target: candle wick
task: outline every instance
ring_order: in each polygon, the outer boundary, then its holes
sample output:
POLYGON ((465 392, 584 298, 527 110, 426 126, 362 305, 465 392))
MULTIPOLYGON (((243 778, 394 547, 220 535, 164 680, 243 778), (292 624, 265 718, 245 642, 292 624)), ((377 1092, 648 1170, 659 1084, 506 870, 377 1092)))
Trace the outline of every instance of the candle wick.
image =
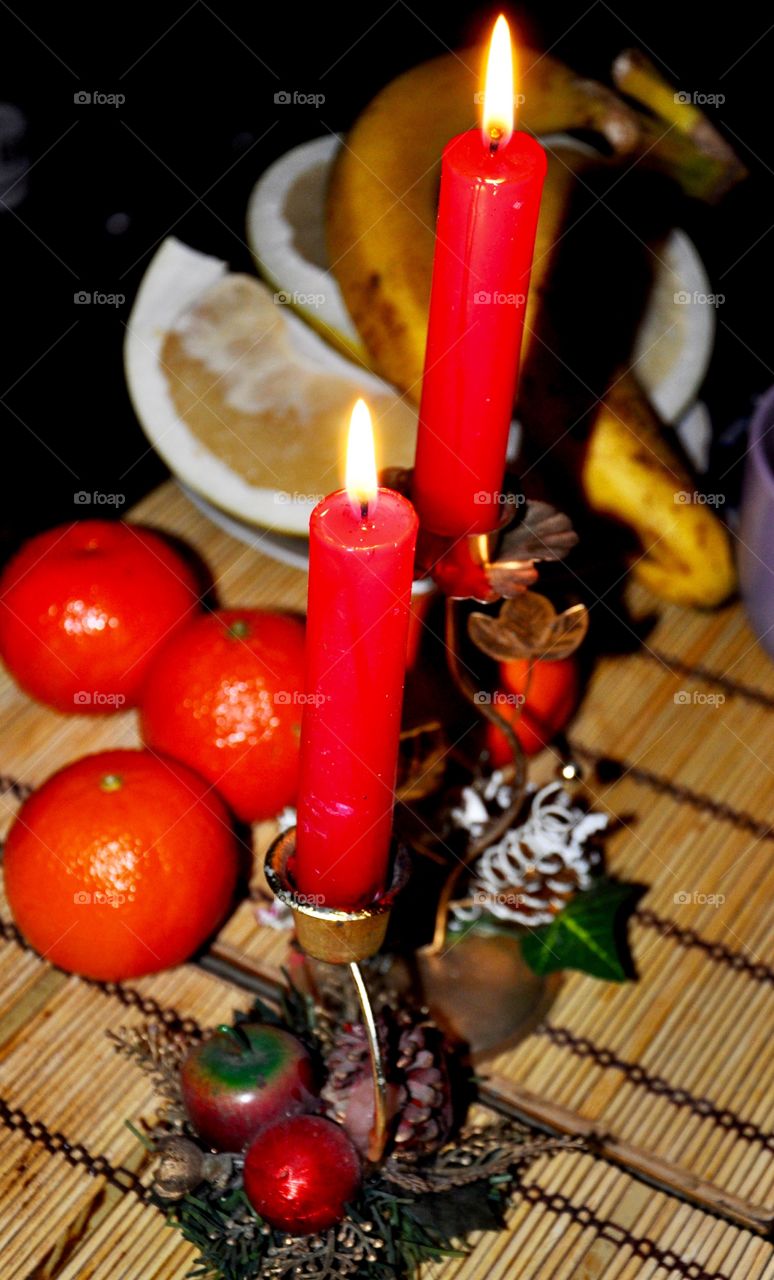
POLYGON ((492 155, 497 152, 502 135, 502 131, 498 127, 494 126, 490 131, 490 135, 489 150, 492 155))
POLYGON ((361 519, 363 522, 367 521, 369 512, 369 506, 368 501, 361 500, 360 505, 360 509, 361 519))

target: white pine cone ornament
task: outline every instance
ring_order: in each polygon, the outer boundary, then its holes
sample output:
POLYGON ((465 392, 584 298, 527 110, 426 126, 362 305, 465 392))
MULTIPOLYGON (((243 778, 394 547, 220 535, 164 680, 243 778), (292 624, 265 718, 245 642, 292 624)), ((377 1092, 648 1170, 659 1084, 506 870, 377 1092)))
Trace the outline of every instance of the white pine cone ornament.
POLYGON ((601 860, 600 851, 586 844, 589 838, 607 827, 608 816, 574 807, 560 783, 552 782, 535 793, 526 819, 506 833, 502 840, 488 848, 473 865, 468 896, 464 902, 452 904, 452 915, 459 922, 475 921, 486 913, 511 924, 534 928, 550 923, 576 893, 589 888, 601 860))

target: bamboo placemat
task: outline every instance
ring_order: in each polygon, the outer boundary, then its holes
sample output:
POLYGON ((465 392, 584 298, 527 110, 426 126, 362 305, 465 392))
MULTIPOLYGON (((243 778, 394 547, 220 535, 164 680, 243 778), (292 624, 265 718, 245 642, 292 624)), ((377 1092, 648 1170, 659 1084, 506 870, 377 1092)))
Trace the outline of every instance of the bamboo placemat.
MULTIPOLYGON (((485 1072, 506 1089, 524 1089, 659 1158, 764 1211, 774 1212, 771 1112, 773 1090, 770 929, 774 880, 771 749, 774 668, 756 644, 737 605, 708 615, 658 605, 659 618, 636 653, 600 662, 570 736, 591 796, 620 820, 607 848, 613 873, 649 885, 630 931, 640 981, 620 987, 568 974, 544 1024, 519 1045, 488 1063, 485 1072)), ((178 1280, 195 1256, 145 1200, 146 1159, 122 1121, 151 1114, 153 1100, 141 1075, 112 1052, 104 1032, 152 1014, 213 1024, 251 1001, 247 993, 192 965, 126 985, 100 985, 61 974, 22 946, 3 900, 0 960, 0 1185, 4 1210, 0 1232, 3 1277, 73 1280, 178 1280)), ((508 1233, 478 1237, 468 1257, 426 1270, 428 1276, 466 1280, 512 1276, 549 1280, 577 1277, 641 1280, 756 1280, 774 1277, 774 1250, 758 1234, 646 1185, 594 1153, 582 1152, 540 1159, 524 1174, 524 1192, 510 1215, 508 1233)), ((3 831, 18 806, 18 782, 32 786, 85 751, 138 743, 133 712, 99 721, 64 717, 33 704, 1 676, 3 831)), ((185 539, 205 557, 217 580, 221 603, 303 609, 306 576, 270 560, 227 536, 204 518, 172 483, 144 500, 132 516, 185 539)), ((252 958, 269 976, 279 977, 288 936, 257 926, 251 905, 243 902, 221 932, 220 943, 252 958)), ((653 600, 633 590, 629 602, 641 618, 654 609, 653 600)), ((549 777, 554 761, 543 757, 534 771, 549 777)))

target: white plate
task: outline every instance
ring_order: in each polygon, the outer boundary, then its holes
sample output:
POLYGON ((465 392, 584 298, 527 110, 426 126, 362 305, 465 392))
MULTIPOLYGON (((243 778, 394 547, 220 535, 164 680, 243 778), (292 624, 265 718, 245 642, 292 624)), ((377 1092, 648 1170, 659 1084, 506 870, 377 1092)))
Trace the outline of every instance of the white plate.
POLYGON ((282 534, 272 530, 259 528, 229 515, 211 503, 199 493, 178 480, 179 485, 186 496, 199 511, 230 536, 273 560, 308 572, 308 538, 282 534))

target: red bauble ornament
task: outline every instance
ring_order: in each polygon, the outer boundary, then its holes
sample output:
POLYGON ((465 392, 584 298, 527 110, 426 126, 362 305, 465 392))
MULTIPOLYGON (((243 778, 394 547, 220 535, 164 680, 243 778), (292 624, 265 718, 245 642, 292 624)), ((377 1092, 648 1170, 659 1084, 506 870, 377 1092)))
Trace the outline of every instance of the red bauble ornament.
POLYGON ((324 1230, 342 1219, 346 1205, 356 1193, 361 1177, 360 1161, 354 1147, 342 1128, 323 1117, 300 1115, 267 1125, 257 1136, 247 1151, 244 1169, 244 1186, 247 1197, 257 1213, 271 1225, 294 1235, 305 1235, 324 1230))

